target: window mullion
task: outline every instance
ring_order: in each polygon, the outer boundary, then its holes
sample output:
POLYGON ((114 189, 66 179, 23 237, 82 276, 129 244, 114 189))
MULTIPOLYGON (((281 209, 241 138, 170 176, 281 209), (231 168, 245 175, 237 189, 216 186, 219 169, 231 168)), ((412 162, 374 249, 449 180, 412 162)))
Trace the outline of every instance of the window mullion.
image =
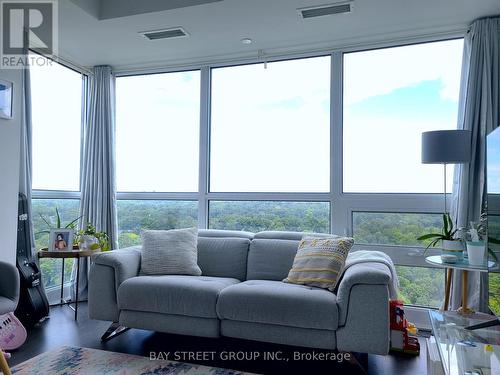
POLYGON ((209 146, 210 138, 209 134, 210 130, 211 84, 211 72, 209 67, 202 67, 201 72, 200 112, 200 131, 199 162, 199 176, 198 199, 198 226, 200 229, 204 229, 208 227, 208 204, 207 195, 209 188, 209 162, 210 158, 209 151, 210 147, 209 146))
POLYGON ((343 63, 342 52, 333 52, 331 62, 331 90, 330 101, 331 99, 330 112, 330 176, 331 228, 332 233, 341 234, 349 234, 349 217, 345 206, 342 201, 342 146, 342 95, 343 63))

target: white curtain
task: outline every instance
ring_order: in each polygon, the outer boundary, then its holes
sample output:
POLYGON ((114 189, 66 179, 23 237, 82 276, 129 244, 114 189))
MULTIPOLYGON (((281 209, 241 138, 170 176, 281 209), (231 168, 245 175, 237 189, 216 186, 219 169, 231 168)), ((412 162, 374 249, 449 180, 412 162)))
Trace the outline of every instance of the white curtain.
MULTIPOLYGON (((84 134, 83 157, 81 176, 81 192, 80 213, 82 217, 80 221, 80 226, 85 227, 87 223, 92 223, 98 231, 104 231, 108 234, 112 250, 117 248, 117 226, 115 172, 115 79, 109 66, 95 66, 92 74, 89 78, 86 93, 86 120, 84 126, 84 134)), ((79 298, 85 298, 87 290, 87 280, 88 262, 81 260, 79 288, 79 298)), ((72 286, 72 298, 76 296, 76 287, 73 281, 72 286)), ((76 277, 75 267, 74 266, 71 280, 75 281, 76 277)))
MULTIPOLYGON (((459 228, 468 225, 470 221, 478 221, 484 206, 485 198, 485 169, 486 135, 500 125, 500 17, 478 19, 471 26, 464 40, 463 64, 461 82, 458 124, 458 129, 472 130, 472 157, 470 163, 457 165, 455 172, 451 213, 459 228)), ((468 286, 469 295, 468 304, 471 308, 480 311, 487 311, 487 275, 472 271, 469 275, 468 286)), ((453 285, 451 305, 452 309, 459 308, 461 301, 461 273, 455 272, 453 285)))

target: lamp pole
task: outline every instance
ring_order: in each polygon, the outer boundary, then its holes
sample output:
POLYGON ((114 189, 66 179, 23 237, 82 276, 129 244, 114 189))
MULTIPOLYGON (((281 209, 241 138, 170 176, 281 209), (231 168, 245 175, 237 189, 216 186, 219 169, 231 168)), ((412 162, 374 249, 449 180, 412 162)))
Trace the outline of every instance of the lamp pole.
POLYGON ((444 163, 444 214, 448 213, 447 212, 447 199, 446 195, 447 181, 447 176, 446 169, 447 163, 444 163))

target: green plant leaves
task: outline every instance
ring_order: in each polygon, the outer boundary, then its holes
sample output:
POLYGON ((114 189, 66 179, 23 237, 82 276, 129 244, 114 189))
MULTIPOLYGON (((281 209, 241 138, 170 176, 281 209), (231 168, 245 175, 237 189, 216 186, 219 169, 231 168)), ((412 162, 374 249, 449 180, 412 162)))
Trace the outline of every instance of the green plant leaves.
POLYGON ((39 215, 46 225, 50 228, 51 228, 51 225, 47 219, 41 214, 39 214, 39 215))
MULTIPOLYGON (((56 221, 55 226, 51 224, 47 218, 46 218, 41 214, 39 214, 40 217, 50 230, 51 229, 61 229, 62 227, 62 219, 58 209, 56 206, 55 210, 56 214, 56 221)), ((73 220, 64 227, 66 229, 76 229, 76 226, 78 222, 82 216, 79 217, 73 220)), ((49 231, 40 231, 42 232, 37 232, 40 233, 49 233, 49 231)))
POLYGON ((442 215, 443 221, 443 233, 430 233, 422 235, 417 238, 418 241, 423 241, 432 240, 426 247, 424 254, 431 247, 435 247, 440 241, 445 240, 454 240, 454 236, 457 232, 457 229, 454 229, 454 225, 449 213, 445 213, 442 215))
POLYGON ((444 239, 453 240, 453 237, 457 231, 456 228, 454 231, 454 225, 449 213, 445 213, 444 215, 443 213, 443 233, 446 238, 444 239))
POLYGON ((61 228, 61 219, 58 208, 56 206, 56 228, 59 229, 61 228))
POLYGON ((443 239, 443 235, 441 234, 433 233, 429 233, 431 234, 426 234, 421 236, 417 238, 418 241, 422 241, 427 240, 433 238, 443 239))
POLYGON ((77 223, 82 216, 79 217, 75 219, 65 226, 66 229, 75 229, 77 224, 77 223))
POLYGON ((449 233, 448 216, 448 214, 446 213, 444 214, 443 215, 443 233, 446 237, 449 233))

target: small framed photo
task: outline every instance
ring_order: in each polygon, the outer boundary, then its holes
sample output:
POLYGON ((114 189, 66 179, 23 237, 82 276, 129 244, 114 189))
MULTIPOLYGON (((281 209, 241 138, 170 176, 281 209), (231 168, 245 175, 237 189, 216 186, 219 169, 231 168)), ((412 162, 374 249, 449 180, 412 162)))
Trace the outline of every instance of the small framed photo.
POLYGON ((73 250, 73 244, 74 230, 70 229, 54 229, 50 231, 49 241, 49 245, 48 250, 51 251, 69 251, 73 250))
POLYGON ((12 119, 13 92, 13 83, 5 80, 0 80, 0 118, 8 119, 12 119))

